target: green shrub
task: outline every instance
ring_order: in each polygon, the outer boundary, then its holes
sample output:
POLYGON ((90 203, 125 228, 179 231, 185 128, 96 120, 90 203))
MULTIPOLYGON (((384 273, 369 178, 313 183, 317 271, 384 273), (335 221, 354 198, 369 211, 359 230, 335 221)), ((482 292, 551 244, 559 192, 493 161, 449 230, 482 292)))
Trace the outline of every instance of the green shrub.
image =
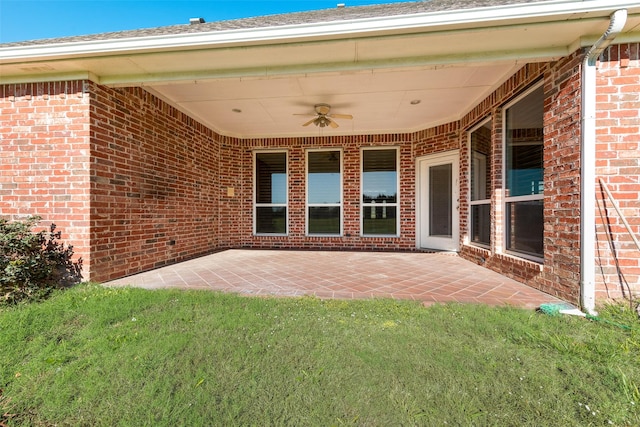
POLYGON ((30 217, 22 221, 15 221, 11 222, 0 218, 0 304, 9 304, 27 300, 34 300, 44 298, 53 290, 71 286, 80 282, 82 278, 82 258, 73 263, 73 247, 60 242, 61 232, 56 230, 56 224, 51 224, 49 231, 32 232, 32 228, 39 222, 40 217, 30 217))

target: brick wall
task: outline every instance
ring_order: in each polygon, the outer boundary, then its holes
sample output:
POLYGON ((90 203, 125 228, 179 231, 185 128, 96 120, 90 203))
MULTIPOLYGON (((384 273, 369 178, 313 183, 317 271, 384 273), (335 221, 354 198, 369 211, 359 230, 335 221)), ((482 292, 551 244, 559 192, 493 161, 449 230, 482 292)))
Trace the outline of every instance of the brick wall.
POLYGON ((541 289, 549 289, 566 299, 576 303, 580 301, 580 158, 581 136, 581 76, 582 52, 578 52, 552 64, 545 76, 544 144, 545 190, 544 216, 545 220, 544 236, 545 258, 543 279, 541 289))
POLYGON ((237 195, 241 208, 234 210, 233 221, 238 222, 234 226, 240 239, 230 235, 230 246, 236 247, 340 250, 415 250, 415 167, 410 134, 399 134, 395 135, 353 136, 235 140, 228 139, 230 144, 238 147, 239 158, 230 161, 242 165, 241 193, 237 195), (399 237, 361 237, 360 232, 360 194, 361 148, 379 146, 398 147, 400 154, 400 194, 399 199, 400 233, 399 237), (334 148, 343 150, 343 235, 338 237, 307 236, 305 230, 306 218, 305 214, 306 200, 306 161, 305 150, 315 148, 334 148), (253 151, 267 149, 284 149, 288 150, 289 186, 289 236, 275 236, 253 235, 252 229, 253 195, 253 151))
POLYGON ((219 239, 219 244, 223 247, 237 248, 243 246, 243 236, 252 232, 251 223, 252 211, 247 209, 251 202, 252 174, 246 174, 247 169, 251 171, 251 159, 247 159, 241 155, 242 150, 235 138, 219 137, 220 142, 219 169, 218 178, 220 182, 219 227, 218 231, 219 239))
POLYGON ((212 252, 220 246, 218 231, 223 223, 219 215, 219 202, 222 190, 219 180, 219 157, 226 154, 219 146, 214 133, 197 122, 140 88, 109 89, 92 83, 90 87, 91 99, 91 234, 92 260, 91 277, 95 280, 107 280, 212 252))
MULTIPOLYGON (((596 178, 603 180, 605 186, 609 189, 636 237, 640 237, 640 44, 611 45, 603 54, 598 64, 597 87, 597 111, 596 123, 597 141, 596 178)), ((597 199, 596 221, 597 225, 597 298, 616 298, 640 293, 640 253, 623 223, 599 182, 596 187, 597 199)))
MULTIPOLYGON (((557 63, 526 65, 459 121, 410 134, 240 140, 220 136, 140 88, 108 88, 89 82, 2 86, 0 133, 2 137, 0 188, 2 215, 13 219, 35 213, 59 225, 65 237, 85 260, 85 270, 94 280, 106 280, 230 247, 383 250, 416 250, 415 158, 456 149, 460 150, 460 195, 469 194, 469 150, 466 132, 486 117, 492 117, 492 189, 502 189, 502 106, 538 79, 544 79, 545 103, 545 224, 543 265, 502 253, 503 223, 501 191, 492 191, 492 247, 488 249, 468 245, 468 197, 460 198, 461 256, 548 292, 576 302, 579 296, 579 230, 580 52, 557 63), (373 146, 398 147, 400 154, 400 237, 360 237, 360 149, 373 146), (343 187, 343 237, 305 236, 305 150, 311 148, 342 148, 344 168, 343 187), (289 173, 289 236, 254 236, 252 230, 253 190, 253 150, 287 149, 289 173)), ((636 233, 640 235, 640 147, 640 64, 638 44, 609 47, 599 66, 598 93, 598 176, 605 180, 636 233)), ((639 287, 640 263, 638 253, 609 202, 599 193, 598 253, 601 282, 598 297, 613 297, 639 287)))
MULTIPOLYGON (((469 203, 461 203, 462 256, 531 286, 578 303, 580 286, 579 281, 579 209, 580 205, 579 186, 580 101, 580 54, 575 54, 560 61, 549 64, 530 64, 525 66, 462 119, 461 146, 461 178, 468 176, 469 170, 468 158, 469 152, 468 131, 478 123, 490 117, 493 125, 492 136, 493 141, 491 170, 492 180, 492 243, 490 249, 466 244, 470 239, 467 220, 469 203), (513 256, 504 252, 504 215, 502 211, 503 137, 503 125, 502 120, 503 106, 533 83, 540 79, 544 80, 545 103, 544 108, 544 165, 545 169, 544 234, 544 258, 542 264, 513 256)), ((468 194, 468 185, 464 185, 464 194, 468 194)))
POLYGON ((2 146, 0 153, 0 216, 11 221, 33 215, 42 216, 42 227, 54 222, 62 233, 63 241, 74 246, 75 256, 83 258, 85 278, 91 265, 88 227, 90 218, 88 177, 90 168, 89 123, 90 100, 85 81, 8 85, 0 86, 0 138, 2 146))

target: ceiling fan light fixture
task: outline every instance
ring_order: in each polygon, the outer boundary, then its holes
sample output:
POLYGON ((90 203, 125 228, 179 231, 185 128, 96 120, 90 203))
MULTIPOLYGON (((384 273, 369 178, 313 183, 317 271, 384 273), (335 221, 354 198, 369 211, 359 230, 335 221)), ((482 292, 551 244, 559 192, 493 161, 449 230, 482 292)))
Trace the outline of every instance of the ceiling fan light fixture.
MULTIPOLYGON (((335 129, 339 127, 338 123, 333 120, 334 118, 345 119, 351 119, 354 117, 349 114, 330 114, 331 108, 330 104, 321 103, 314 106, 315 113, 315 117, 307 122, 306 122, 301 126, 307 126, 312 123, 316 126, 321 128, 329 126, 335 129)), ((296 115, 306 115, 304 114, 293 114, 296 115)))
POLYGON ((316 126, 323 127, 325 127, 329 125, 330 124, 330 120, 327 117, 323 116, 319 116, 315 121, 316 126))

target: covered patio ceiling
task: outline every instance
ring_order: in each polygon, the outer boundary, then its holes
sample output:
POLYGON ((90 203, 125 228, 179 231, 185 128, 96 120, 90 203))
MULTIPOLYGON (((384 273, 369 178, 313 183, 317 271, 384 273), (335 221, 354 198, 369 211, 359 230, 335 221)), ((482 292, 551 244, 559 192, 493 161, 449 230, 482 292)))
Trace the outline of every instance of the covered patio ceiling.
POLYGON ((0 84, 73 79, 88 79, 112 87, 141 86, 223 135, 245 138, 316 136, 414 132, 458 119, 494 90, 525 63, 555 60, 593 43, 608 28, 610 12, 626 5, 630 15, 624 32, 618 39, 631 38, 640 32, 640 6, 628 7, 631 2, 624 1, 585 1, 537 2, 499 8, 488 8, 272 27, 82 41, 0 46, 0 84), (313 117, 314 104, 329 103, 333 113, 353 115, 353 120, 337 119, 338 128, 301 125, 313 117))

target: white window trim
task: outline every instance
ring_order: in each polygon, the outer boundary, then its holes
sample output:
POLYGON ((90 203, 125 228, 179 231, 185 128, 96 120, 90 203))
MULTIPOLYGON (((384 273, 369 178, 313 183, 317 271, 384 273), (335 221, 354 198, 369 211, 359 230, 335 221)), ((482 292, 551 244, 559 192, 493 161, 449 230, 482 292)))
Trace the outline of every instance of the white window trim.
POLYGON ((507 175, 507 152, 506 148, 507 134, 506 130, 507 122, 507 110, 545 84, 541 81, 528 89, 506 104, 502 108, 502 166, 502 185, 501 189, 503 193, 502 204, 503 220, 502 224, 503 234, 502 232, 503 253, 519 258, 528 260, 540 263, 544 263, 544 257, 506 249, 508 245, 507 238, 509 234, 507 229, 508 225, 507 210, 507 204, 510 203, 525 201, 533 201, 542 200, 544 203, 544 192, 540 194, 517 196, 510 197, 506 195, 507 175))
POLYGON ((344 230, 344 192, 343 187, 344 175, 344 161, 343 148, 311 148, 305 150, 305 235, 309 237, 342 237, 344 230), (340 196, 341 202, 334 204, 309 204, 309 182, 308 175, 309 173, 308 160, 310 152, 329 152, 332 151, 339 151, 340 171, 340 196), (338 234, 320 233, 309 233, 309 207, 340 207, 340 219, 339 217, 340 230, 338 234))
MULTIPOLYGON (((489 198, 476 200, 472 200, 472 195, 473 189, 471 186, 471 174, 473 172, 474 153, 472 149, 472 139, 471 135, 477 130, 484 126, 488 123, 492 122, 493 118, 488 116, 486 119, 479 123, 468 131, 467 136, 469 156, 469 190, 468 199, 469 213, 468 211, 469 219, 469 223, 467 232, 468 234, 467 240, 470 245, 491 250, 491 243, 490 245, 471 241, 471 223, 472 217, 471 206, 484 205, 490 205, 490 211, 493 210, 493 206, 491 202, 491 192, 489 192, 489 198)), ((483 154, 485 168, 491 168, 491 162, 487 162, 487 156, 483 154)), ((491 149, 493 152, 493 141, 491 141, 491 149)), ((493 233, 490 237, 492 242, 494 238, 493 233)), ((475 153, 479 155, 483 153, 475 153)))
POLYGON ((278 149, 268 150, 255 150, 252 152, 253 168, 252 174, 253 182, 253 235, 258 236, 288 236, 289 232, 289 181, 289 154, 288 150, 278 149), (256 174, 257 156, 260 153, 270 153, 268 154, 285 153, 286 187, 285 202, 284 204, 270 203, 257 203, 257 178, 256 174), (285 207, 286 211, 285 220, 285 233, 257 233, 257 207, 285 207))
POLYGON ((400 202, 401 198, 400 187, 400 151, 398 146, 372 146, 370 147, 361 147, 360 152, 360 190, 359 194, 360 208, 360 236, 369 238, 386 237, 400 237, 400 202), (378 206, 374 203, 363 203, 364 183, 364 163, 363 159, 364 155, 364 151, 369 151, 372 150, 396 150, 396 172, 397 176, 396 189, 397 199, 396 203, 390 203, 385 205, 388 207, 396 207, 396 234, 364 234, 364 208, 367 206, 378 206))

